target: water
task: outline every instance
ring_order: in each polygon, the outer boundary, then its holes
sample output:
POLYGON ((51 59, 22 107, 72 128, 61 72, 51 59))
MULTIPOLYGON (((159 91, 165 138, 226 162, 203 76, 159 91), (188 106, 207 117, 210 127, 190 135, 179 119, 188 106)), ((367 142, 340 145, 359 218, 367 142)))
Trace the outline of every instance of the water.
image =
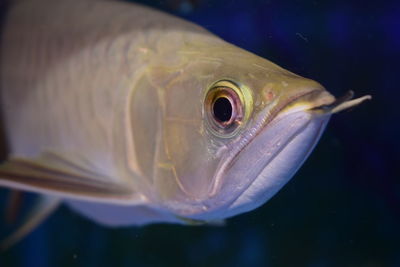
MULTIPOLYGON (((255 211, 232 218, 225 227, 156 225, 139 228, 117 229, 102 228, 63 207, 28 237, 8 252, 0 255, 0 266, 245 266, 400 266, 400 185, 399 180, 400 170, 399 113, 398 108, 399 93, 400 2, 380 1, 307 1, 252 1, 167 0, 157 2, 141 1, 200 24, 228 41, 269 59, 283 67, 303 76, 319 81, 331 92, 338 96, 350 89, 355 91, 357 96, 372 94, 373 100, 351 110, 334 116, 316 149, 295 177, 268 203, 255 211)), ((5 193, 3 189, 0 200, 5 202, 5 193)))

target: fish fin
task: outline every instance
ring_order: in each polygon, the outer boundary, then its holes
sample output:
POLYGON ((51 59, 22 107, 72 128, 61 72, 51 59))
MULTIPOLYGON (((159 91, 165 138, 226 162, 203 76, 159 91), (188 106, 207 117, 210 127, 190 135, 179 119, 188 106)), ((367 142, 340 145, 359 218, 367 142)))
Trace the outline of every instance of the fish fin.
POLYGON ((10 190, 8 201, 4 214, 4 218, 6 223, 10 225, 15 223, 19 214, 23 197, 23 192, 18 190, 10 190))
POLYGON ((195 219, 188 218, 177 215, 176 218, 182 222, 184 224, 192 226, 199 226, 207 224, 207 221, 195 219))
POLYGON ((59 198, 46 196, 41 196, 39 200, 31 211, 24 220, 24 222, 12 233, 4 239, 0 241, 0 251, 4 251, 8 249, 14 245, 30 233, 40 224, 48 217, 54 212, 61 202, 59 198))
POLYGON ((120 183, 107 176, 97 173, 91 168, 87 168, 88 164, 81 164, 76 160, 71 160, 67 157, 60 154, 47 152, 35 159, 12 157, 7 161, 0 165, 0 186, 38 193, 48 194, 67 198, 71 198, 97 202, 131 205, 144 203, 145 199, 142 195, 136 192, 130 184, 120 183))
POLYGON ((176 216, 177 220, 178 219, 184 224, 192 226, 201 226, 205 225, 212 226, 224 226, 226 225, 226 221, 224 220, 209 220, 211 221, 203 220, 193 219, 180 216, 176 216))

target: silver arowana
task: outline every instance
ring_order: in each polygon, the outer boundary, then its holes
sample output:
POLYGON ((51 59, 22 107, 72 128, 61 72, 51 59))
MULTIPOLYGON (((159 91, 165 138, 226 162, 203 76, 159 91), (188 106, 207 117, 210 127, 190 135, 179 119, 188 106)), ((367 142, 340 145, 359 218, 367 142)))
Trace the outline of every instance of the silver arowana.
POLYGON ((9 245, 16 241, 43 219, 61 202, 97 222, 111 226, 136 225, 157 222, 177 223, 219 220, 254 209, 267 201, 290 179, 307 157, 317 142, 331 114, 359 103, 370 96, 348 101, 351 96, 336 101, 320 84, 287 71, 269 61, 229 44, 200 27, 172 16, 137 5, 113 1, 75 0, 25 0, 12 3, 6 17, 1 38, 1 105, 10 152, 8 160, 0 168, 0 186, 40 193, 45 196, 36 209, 32 218, 5 243, 9 245))

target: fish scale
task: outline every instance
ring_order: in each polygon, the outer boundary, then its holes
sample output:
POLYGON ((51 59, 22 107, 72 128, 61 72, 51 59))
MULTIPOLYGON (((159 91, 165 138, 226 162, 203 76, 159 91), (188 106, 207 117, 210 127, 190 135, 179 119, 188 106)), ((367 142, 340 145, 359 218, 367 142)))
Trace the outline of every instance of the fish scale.
MULTIPOLYGON (((120 97, 119 102, 109 100, 116 96, 108 93, 102 94, 102 91, 108 92, 109 88, 102 85, 102 73, 113 74, 109 63, 113 57, 107 54, 112 46, 116 41, 111 38, 96 45, 99 34, 92 35, 96 48, 79 51, 79 43, 83 46, 90 44, 91 40, 83 38, 87 29, 82 29, 75 31, 79 28, 73 26, 69 37, 57 33, 63 25, 57 24, 43 27, 41 23, 35 26, 35 20, 31 23, 22 19, 15 18, 7 23, 18 25, 13 27, 27 28, 27 30, 15 31, 15 35, 7 31, 3 36, 10 39, 9 43, 20 44, 20 47, 6 47, 5 62, 10 57, 14 62, 20 50, 24 50, 30 59, 25 65, 23 60, 17 68, 24 69, 23 76, 20 71, 9 70, 10 73, 21 73, 21 75, 8 80, 7 68, 8 64, 3 64, 3 73, 7 78, 3 80, 3 88, 13 88, 13 91, 9 91, 3 96, 6 103, 15 103, 21 98, 19 92, 28 92, 36 96, 29 97, 29 103, 24 103, 24 111, 19 107, 15 110, 10 110, 14 117, 20 112, 22 126, 25 130, 16 131, 27 137, 18 137, 16 142, 11 141, 14 155, 34 156, 40 153, 43 146, 53 149, 61 148, 67 150, 72 150, 76 147, 84 148, 89 158, 109 155, 110 147, 104 145, 110 145, 111 131, 107 131, 105 136, 99 140, 98 132, 104 133, 104 129, 111 129, 113 115, 109 113, 115 108, 104 106, 105 104, 120 106, 126 97, 120 97), (37 147, 26 152, 26 144, 21 144, 21 139, 27 140, 37 147), (37 120, 33 123, 26 114, 34 114, 39 118, 47 118, 42 120, 37 120), (104 64, 104 70, 91 71, 97 64, 104 64), (63 68, 58 67, 60 57, 65 58, 63 68), (18 32, 29 32, 28 36, 22 35, 18 36, 18 32), (105 115, 100 117, 95 116, 96 112, 105 115), (30 42, 34 45, 28 46, 22 45, 30 42), (88 124, 93 124, 93 127, 82 127, 88 124), (72 135, 76 136, 71 141, 68 137, 72 135), (82 39, 83 44, 73 38, 82 39), (93 101, 93 95, 97 96, 96 102, 93 101), (42 81, 34 81, 43 76, 42 81), (99 103, 103 106, 93 106, 99 103), (32 73, 26 77, 25 73, 32 73), (103 94, 105 100, 100 99, 103 94), (50 130, 42 134, 45 129, 50 130), (93 148, 97 150, 92 152, 93 148)), ((127 94, 130 87, 122 84, 115 90, 122 94, 127 94)), ((102 162, 99 167, 106 165, 108 170, 111 164, 102 162)), ((48 20, 59 15, 55 12, 48 20)), ((26 6, 25 11, 33 7, 26 6)), ((118 84, 117 82, 109 81, 109 83, 118 84)), ((119 76, 114 79, 123 80, 119 76)), ((13 128, 12 120, 9 127, 13 128)), ((95 28, 95 24, 89 25, 95 28)))

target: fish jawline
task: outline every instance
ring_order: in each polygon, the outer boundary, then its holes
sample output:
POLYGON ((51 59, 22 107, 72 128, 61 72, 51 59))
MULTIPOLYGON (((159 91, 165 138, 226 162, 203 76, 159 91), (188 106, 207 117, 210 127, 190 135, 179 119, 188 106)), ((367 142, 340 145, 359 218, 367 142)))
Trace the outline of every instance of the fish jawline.
POLYGON ((255 179, 249 185, 246 190, 241 193, 232 203, 229 207, 229 211, 226 215, 230 217, 231 216, 252 210, 260 206, 266 202, 272 197, 289 181, 303 164, 310 154, 318 142, 328 122, 329 118, 327 117, 317 117, 306 125, 295 134, 276 155, 268 161, 268 162, 259 172, 255 179), (288 158, 294 162, 290 163, 287 159, 288 158), (276 165, 285 164, 285 167, 276 165), (304 146, 304 148, 299 148, 300 146, 304 146))
POLYGON ((221 164, 218 168, 218 170, 214 177, 211 189, 209 191, 209 197, 212 197, 216 195, 220 188, 221 182, 221 178, 223 177, 223 173, 235 162, 235 160, 244 149, 263 131, 267 129, 280 117, 287 115, 290 111, 286 112, 283 114, 278 114, 284 109, 300 99, 306 97, 310 95, 324 92, 324 90, 318 89, 311 89, 306 92, 295 96, 282 103, 278 104, 275 102, 271 103, 269 107, 264 108, 264 111, 260 114, 256 120, 255 126, 250 130, 246 133, 242 139, 245 140, 243 143, 238 145, 236 141, 230 144, 232 151, 227 157, 221 160, 221 164))
MULTIPOLYGON (((202 203, 208 208, 201 213, 193 217, 200 219, 212 219, 232 216, 242 212, 233 211, 233 205, 251 186, 259 177, 262 172, 272 163, 276 162, 277 157, 282 158, 281 153, 288 150, 288 147, 292 147, 291 142, 301 135, 310 123, 317 123, 328 120, 329 116, 317 116, 307 111, 300 111, 283 116, 279 116, 265 128, 261 132, 258 136, 251 139, 249 144, 242 151, 234 163, 230 163, 230 167, 225 169, 220 173, 221 179, 220 189, 217 194, 208 198, 202 203)), ((300 153, 296 160, 290 167, 294 171, 289 175, 283 175, 278 182, 273 176, 270 181, 279 185, 277 190, 273 189, 269 191, 271 197, 291 178, 295 171, 299 168, 314 146, 318 138, 314 138, 311 146, 304 147, 299 149, 300 153)), ((253 206, 251 202, 245 209, 250 210, 253 206)), ((322 129, 317 131, 322 134, 322 129)))

